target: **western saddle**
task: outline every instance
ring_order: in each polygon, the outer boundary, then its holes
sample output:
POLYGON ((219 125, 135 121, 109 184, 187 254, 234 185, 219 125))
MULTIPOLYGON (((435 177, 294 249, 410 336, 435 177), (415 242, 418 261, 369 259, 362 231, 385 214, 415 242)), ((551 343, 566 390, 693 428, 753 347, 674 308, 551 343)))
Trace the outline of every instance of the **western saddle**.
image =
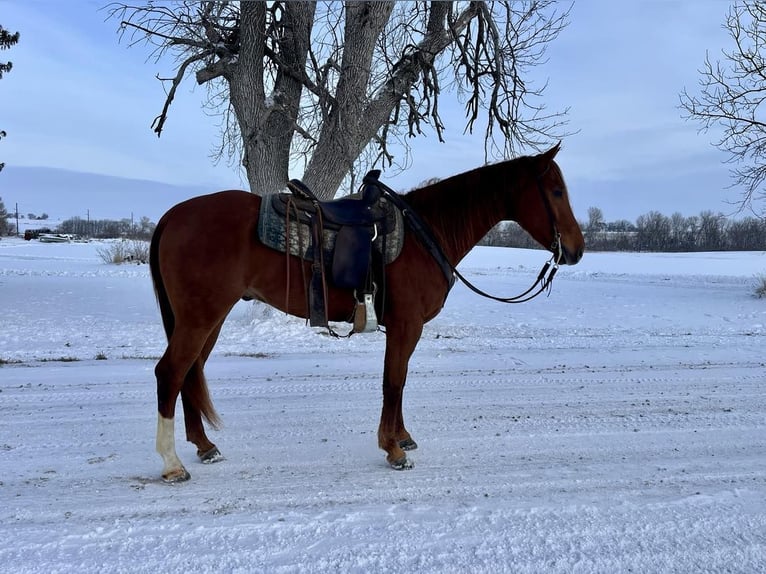
POLYGON ((336 288, 353 290, 356 302, 351 333, 376 331, 378 327, 375 305, 377 286, 376 280, 382 280, 383 272, 376 269, 373 263, 373 241, 387 233, 389 209, 381 199, 383 194, 378 181, 380 170, 372 170, 364 177, 360 192, 347 197, 329 201, 320 201, 312 191, 299 180, 293 179, 287 185, 292 194, 280 194, 274 204, 276 210, 288 218, 310 226, 313 258, 312 275, 309 286, 309 325, 327 327, 334 334, 328 323, 327 295, 328 275, 330 283, 336 288), (331 230, 336 234, 333 251, 328 262, 325 258, 325 230, 331 230))

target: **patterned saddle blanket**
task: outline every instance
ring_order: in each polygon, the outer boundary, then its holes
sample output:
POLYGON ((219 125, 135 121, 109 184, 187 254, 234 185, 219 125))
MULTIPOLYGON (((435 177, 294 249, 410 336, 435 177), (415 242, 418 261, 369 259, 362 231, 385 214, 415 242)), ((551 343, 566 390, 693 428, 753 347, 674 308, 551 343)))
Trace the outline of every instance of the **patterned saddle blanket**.
MULTIPOLYGON (((288 192, 265 195, 262 200, 258 225, 258 237, 264 245, 284 253, 288 251, 292 255, 311 261, 315 260, 314 246, 312 236, 312 222, 316 217, 316 210, 310 202, 288 192)), ((393 262, 401 252, 404 236, 403 218, 401 212, 384 197, 380 197, 376 206, 384 216, 378 222, 363 225, 370 229, 372 249, 382 260, 385 265, 393 262)), ((345 227, 359 227, 355 225, 343 225, 325 218, 322 232, 323 260, 328 269, 332 266, 339 232, 345 227)), ((344 201, 353 201, 354 195, 344 198, 344 201)), ((338 246, 343 249, 343 245, 338 246)))
POLYGON ((321 202, 300 182, 294 179, 288 186, 294 193, 284 192, 265 196, 262 200, 258 225, 258 236, 262 243, 273 249, 312 261, 312 273, 310 283, 307 287, 309 302, 309 321, 312 326, 325 326, 334 334, 329 326, 326 306, 328 286, 352 290, 357 303, 353 319, 354 327, 353 332, 369 332, 377 329, 377 315, 380 311, 385 291, 385 266, 395 260, 401 252, 404 238, 404 224, 401 210, 381 193, 377 179, 379 172, 369 172, 361 192, 332 202, 321 202))

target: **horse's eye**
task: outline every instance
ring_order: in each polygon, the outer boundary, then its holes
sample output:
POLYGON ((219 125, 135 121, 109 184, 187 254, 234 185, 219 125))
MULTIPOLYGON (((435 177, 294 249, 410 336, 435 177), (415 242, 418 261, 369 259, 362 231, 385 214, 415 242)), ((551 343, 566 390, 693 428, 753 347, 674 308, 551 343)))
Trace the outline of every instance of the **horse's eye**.
POLYGON ((557 188, 553 190, 553 196, 557 198, 562 198, 564 193, 563 190, 564 189, 557 188))

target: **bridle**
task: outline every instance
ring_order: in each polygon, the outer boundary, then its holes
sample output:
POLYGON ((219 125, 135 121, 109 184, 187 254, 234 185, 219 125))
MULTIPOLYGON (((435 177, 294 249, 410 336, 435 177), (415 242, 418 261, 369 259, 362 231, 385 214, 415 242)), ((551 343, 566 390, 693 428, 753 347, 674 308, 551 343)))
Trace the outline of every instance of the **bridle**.
POLYGON ((557 268, 563 256, 563 247, 561 243, 561 235, 557 227, 552 207, 550 203, 550 199, 543 188, 542 179, 552 167, 550 162, 545 170, 537 176, 536 181, 538 189, 548 216, 553 233, 553 241, 549 250, 555 255, 551 258, 557 268))
POLYGON ((471 290, 478 295, 503 303, 521 303, 529 301, 545 291, 550 295, 553 280, 559 268, 560 263, 563 257, 563 248, 560 235, 549 199, 543 187, 542 179, 550 169, 550 163, 544 171, 537 176, 536 180, 537 186, 550 222, 553 234, 553 241, 549 249, 553 255, 543 266, 532 286, 521 294, 510 297, 500 297, 489 294, 478 288, 465 278, 454 266, 450 265, 454 274, 471 290))
POLYGON ((377 182, 381 189, 400 210, 423 245, 436 261, 444 274, 448 284, 448 293, 453 285, 456 277, 462 281, 469 289, 480 296, 504 303, 521 303, 529 301, 545 291, 549 294, 552 288, 552 282, 557 272, 563 256, 563 248, 550 201, 543 187, 543 178, 551 168, 551 163, 536 178, 537 186, 553 232, 553 241, 549 249, 553 255, 543 266, 536 280, 532 286, 521 294, 510 297, 501 297, 492 295, 480 289, 467 280, 447 258, 427 224, 409 206, 399 194, 381 182, 377 182))

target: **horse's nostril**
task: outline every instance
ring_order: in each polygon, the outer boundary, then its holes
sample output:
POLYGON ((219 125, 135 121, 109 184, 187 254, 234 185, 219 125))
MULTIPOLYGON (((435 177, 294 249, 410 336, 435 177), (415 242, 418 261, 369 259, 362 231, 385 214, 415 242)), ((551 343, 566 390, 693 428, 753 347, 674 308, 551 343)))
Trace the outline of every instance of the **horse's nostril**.
POLYGON ((584 248, 580 247, 573 251, 570 251, 564 248, 564 257, 565 263, 569 265, 573 265, 577 263, 582 259, 584 252, 584 248))

